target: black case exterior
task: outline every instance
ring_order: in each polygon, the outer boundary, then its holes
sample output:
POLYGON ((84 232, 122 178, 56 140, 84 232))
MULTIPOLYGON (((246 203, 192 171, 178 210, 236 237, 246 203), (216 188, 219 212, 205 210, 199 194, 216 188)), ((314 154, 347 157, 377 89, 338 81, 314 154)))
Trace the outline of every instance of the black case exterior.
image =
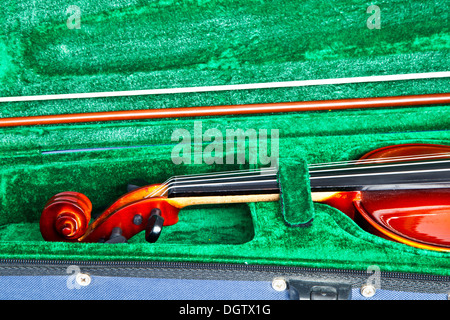
POLYGON ((0 299, 7 300, 117 300, 274 300, 448 300, 450 277, 391 272, 381 272, 375 267, 369 267, 366 272, 362 271, 288 267, 227 264, 218 264, 150 262, 112 262, 0 260, 0 284, 3 288, 0 292, 0 299))

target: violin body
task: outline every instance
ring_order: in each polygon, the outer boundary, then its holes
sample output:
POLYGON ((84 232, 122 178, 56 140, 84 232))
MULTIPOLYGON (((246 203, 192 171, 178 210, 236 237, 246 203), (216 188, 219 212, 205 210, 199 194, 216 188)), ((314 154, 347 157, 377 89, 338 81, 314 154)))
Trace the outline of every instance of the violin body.
MULTIPOLYGON (((428 188, 424 189, 389 190, 374 190, 338 192, 324 199, 316 201, 333 206, 346 214, 365 230, 376 235, 412 246, 425 249, 440 251, 450 251, 450 188, 428 188)), ((419 156, 423 156, 422 160, 426 160, 428 154, 438 158, 449 159, 450 147, 443 145, 409 144, 381 148, 364 155, 360 160, 372 159, 374 163, 384 163, 387 159, 400 158, 404 161, 409 161, 419 156), (411 157, 410 160, 405 160, 405 157, 411 157)))
MULTIPOLYGON (((52 241, 87 242, 124 242, 142 231, 146 230, 146 239, 150 242, 156 241, 163 227, 177 223, 179 210, 190 205, 217 203, 229 203, 271 201, 279 201, 279 194, 272 181, 258 175, 262 188, 258 194, 250 188, 239 185, 241 189, 224 189, 223 185, 218 189, 204 188, 192 194, 184 194, 186 184, 177 189, 179 193, 168 194, 169 185, 159 184, 144 186, 129 192, 120 198, 107 209, 93 222, 89 224, 92 206, 86 196, 75 192, 64 192, 56 195, 49 200, 43 211, 40 222, 41 232, 45 240, 52 241)), ((312 190, 312 200, 332 206, 346 214, 365 230, 381 237, 419 248, 441 251, 450 251, 450 188, 447 188, 447 180, 443 179, 436 184, 410 183, 405 185, 413 188, 397 188, 395 184, 387 189, 368 185, 344 191, 312 190)), ((435 159, 449 159, 450 146, 423 144, 405 144, 386 147, 369 152, 355 162, 354 169, 368 164, 378 166, 387 163, 393 164, 419 161, 426 162, 431 155, 435 159)))

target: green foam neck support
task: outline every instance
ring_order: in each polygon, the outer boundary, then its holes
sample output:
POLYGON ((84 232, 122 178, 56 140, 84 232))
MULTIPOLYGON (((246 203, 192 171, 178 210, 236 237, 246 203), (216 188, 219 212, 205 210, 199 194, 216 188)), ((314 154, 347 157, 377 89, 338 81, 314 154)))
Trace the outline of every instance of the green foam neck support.
POLYGON ((290 226, 306 226, 314 219, 314 207, 311 198, 311 194, 309 184, 309 175, 306 162, 300 159, 293 159, 289 158, 280 160, 279 171, 279 184, 281 193, 280 198, 281 212, 286 223, 290 226))

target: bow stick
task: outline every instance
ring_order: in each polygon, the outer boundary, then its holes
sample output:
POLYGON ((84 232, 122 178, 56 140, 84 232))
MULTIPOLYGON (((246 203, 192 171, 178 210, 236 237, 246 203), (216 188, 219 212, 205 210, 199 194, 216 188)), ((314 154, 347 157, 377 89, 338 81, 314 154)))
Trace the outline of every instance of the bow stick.
POLYGON ((74 114, 45 115, 37 116, 22 117, 0 118, 0 127, 8 127, 42 125, 73 123, 133 120, 192 117, 217 116, 275 113, 300 112, 311 111, 326 111, 344 109, 371 108, 404 107, 411 106, 448 104, 450 101, 450 93, 382 97, 345 99, 331 100, 309 101, 274 103, 268 103, 235 105, 190 107, 159 109, 149 109, 118 111, 78 113, 74 114))

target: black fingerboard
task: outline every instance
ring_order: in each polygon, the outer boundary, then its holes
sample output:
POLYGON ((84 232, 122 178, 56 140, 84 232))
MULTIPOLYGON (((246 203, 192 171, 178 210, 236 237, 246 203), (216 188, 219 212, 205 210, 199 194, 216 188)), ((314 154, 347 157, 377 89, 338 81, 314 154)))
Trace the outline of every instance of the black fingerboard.
POLYGON ((225 172, 214 174, 180 177, 174 177, 168 184, 168 198, 181 197, 210 196, 244 195, 267 194, 279 193, 279 189, 277 179, 277 172, 274 167, 273 169, 265 169, 249 171, 225 172))
POLYGON ((450 187, 450 159, 417 161, 382 164, 370 164, 347 166, 328 166, 321 168, 310 167, 310 183, 312 191, 345 191, 368 190, 389 190, 412 189, 445 188, 450 187))

